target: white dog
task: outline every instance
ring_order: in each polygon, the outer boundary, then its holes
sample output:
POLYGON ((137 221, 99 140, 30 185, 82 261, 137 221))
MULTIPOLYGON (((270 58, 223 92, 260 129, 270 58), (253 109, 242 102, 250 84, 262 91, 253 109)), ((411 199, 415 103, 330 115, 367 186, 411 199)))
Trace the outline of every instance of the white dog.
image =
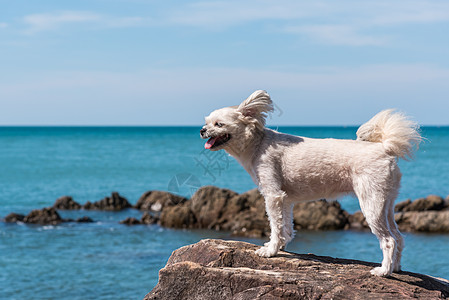
POLYGON ((394 271, 400 271, 401 252, 404 246, 403 239, 394 220, 394 202, 398 194, 401 176, 397 163, 397 157, 405 159, 411 157, 413 148, 419 144, 421 137, 417 130, 418 126, 403 115, 389 110, 382 111, 360 127, 357 132, 357 140, 315 139, 284 134, 264 127, 267 113, 273 110, 273 104, 268 94, 264 91, 258 90, 251 95, 238 106, 228 107, 216 110, 205 118, 206 124, 201 130, 201 137, 208 140, 204 147, 213 151, 223 149, 235 158, 251 176, 265 199, 266 211, 269 218, 271 231, 270 241, 256 252, 259 256, 272 257, 294 237, 292 212, 294 203, 322 199, 335 199, 343 195, 353 193, 358 197, 361 209, 371 230, 378 237, 383 254, 383 259, 381 267, 374 268, 371 273, 378 276, 388 276, 394 271))

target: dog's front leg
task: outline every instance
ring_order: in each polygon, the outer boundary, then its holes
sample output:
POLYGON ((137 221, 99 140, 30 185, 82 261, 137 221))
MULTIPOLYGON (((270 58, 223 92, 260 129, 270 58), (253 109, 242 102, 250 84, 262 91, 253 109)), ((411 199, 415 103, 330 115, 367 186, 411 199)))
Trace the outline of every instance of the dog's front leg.
POLYGON ((270 257, 276 255, 282 245, 285 245, 285 239, 282 234, 283 226, 283 218, 282 214, 283 206, 283 201, 285 197, 285 193, 278 194, 264 194, 266 210, 269 219, 271 232, 270 241, 263 247, 257 250, 256 253, 260 256, 266 257, 270 257))

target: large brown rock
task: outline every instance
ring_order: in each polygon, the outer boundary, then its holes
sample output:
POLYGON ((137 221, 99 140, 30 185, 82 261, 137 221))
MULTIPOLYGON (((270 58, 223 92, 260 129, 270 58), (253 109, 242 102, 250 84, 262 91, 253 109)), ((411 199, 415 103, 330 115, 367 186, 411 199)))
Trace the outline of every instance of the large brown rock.
POLYGON ((362 212, 360 211, 358 211, 353 214, 348 216, 349 225, 345 228, 347 229, 364 230, 369 229, 368 223, 367 223, 365 218, 362 212))
POLYGON ((299 230, 303 229, 312 230, 334 230, 343 229, 348 223, 348 214, 343 210, 342 210, 340 205, 337 201, 329 202, 322 200, 317 201, 300 203, 299 203, 294 206, 294 218, 295 228, 299 230))
POLYGON ((15 213, 11 213, 7 215, 4 220, 5 222, 10 223, 23 222, 23 221, 25 217, 24 215, 15 213))
POLYGON ((449 233, 449 209, 444 211, 432 211, 414 212, 416 211, 396 213, 395 219, 401 231, 416 232, 449 233))
POLYGON ((376 264, 360 261, 291 253, 281 251, 276 257, 268 258, 260 257, 254 253, 258 246, 242 242, 215 240, 203 240, 195 244, 183 247, 173 252, 166 265, 159 273, 159 281, 155 288, 145 296, 144 300, 157 299, 169 300, 173 299, 212 299, 216 300, 227 299, 417 299, 444 299, 449 297, 449 286, 447 281, 420 274, 406 272, 394 273, 390 279, 373 276, 369 272, 376 264))
POLYGON ((75 202, 71 196, 62 196, 56 200, 53 206, 53 208, 63 210, 78 210, 82 208, 82 207, 79 203, 75 202))
POLYGON ((88 202, 83 206, 84 209, 89 210, 98 210, 115 211, 119 211, 127 208, 131 208, 132 207, 130 203, 129 203, 127 199, 121 196, 117 192, 113 192, 110 197, 106 197, 103 199, 94 203, 88 202))
POLYGON ((268 219, 265 212, 264 198, 257 189, 254 189, 249 191, 232 197, 227 203, 223 210, 220 218, 215 226, 215 230, 222 230, 231 231, 234 235, 252 237, 261 237, 268 236, 270 231, 268 219))
POLYGON ((425 198, 420 198, 413 201, 408 200, 398 203, 395 207, 395 211, 398 212, 421 211, 435 211, 442 210, 445 206, 445 201, 442 197, 435 195, 430 195, 425 198))
POLYGON ((160 216, 160 225, 165 227, 174 228, 198 228, 199 226, 193 213, 190 208, 190 201, 185 203, 174 206, 170 206, 165 208, 162 212, 160 216))
POLYGON ((139 199, 134 207, 135 208, 141 210, 146 210, 151 211, 158 212, 162 211, 165 207, 172 206, 184 203, 187 199, 183 197, 167 192, 161 191, 148 191, 143 194, 139 199))
POLYGON ((26 223, 36 224, 43 225, 56 225, 61 223, 64 221, 53 207, 48 207, 50 208, 47 208, 32 210, 28 215, 24 217, 23 222, 26 223))
POLYGON ((238 194, 232 191, 227 189, 223 189, 213 186, 204 186, 197 190, 191 199, 191 210, 193 213, 198 224, 198 228, 214 228, 227 206, 227 204, 230 199, 238 194))

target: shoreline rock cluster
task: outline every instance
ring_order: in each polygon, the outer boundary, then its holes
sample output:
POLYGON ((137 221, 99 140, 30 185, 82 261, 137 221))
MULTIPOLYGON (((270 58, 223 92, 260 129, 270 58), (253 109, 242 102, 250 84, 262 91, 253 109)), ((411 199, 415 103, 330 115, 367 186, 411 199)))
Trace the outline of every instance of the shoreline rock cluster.
MULTIPOLYGON (((143 212, 142 218, 127 218, 119 222, 126 225, 147 225, 156 224, 169 228, 206 229, 228 231, 235 235, 250 237, 263 237, 269 235, 269 225, 265 210, 264 200, 261 194, 255 189, 240 194, 228 189, 224 189, 213 186, 204 186, 197 190, 190 199, 167 192, 159 191, 147 191, 140 197, 135 205, 131 205, 129 201, 118 193, 114 191, 110 196, 95 202, 87 202, 83 205, 79 204, 69 196, 64 196, 56 200, 53 206, 39 210, 34 210, 27 215, 23 215, 12 213, 5 217, 4 222, 20 222, 45 225, 49 224, 54 225, 66 222, 92 222, 91 218, 85 217, 74 220, 61 218, 56 210, 87 210, 120 211, 126 209, 136 209, 143 212)), ((342 209, 339 202, 316 201, 296 204, 294 208, 294 225, 296 230, 369 230, 363 215, 360 211, 352 214, 342 209)), ((406 200, 397 204, 395 208, 395 218, 401 231, 410 232, 434 232, 449 233, 449 196, 445 199, 434 195, 412 201, 406 200)))
POLYGON ((152 291, 145 296, 144 300, 163 299, 326 299, 449 299, 449 281, 442 279, 437 279, 426 275, 408 272, 393 273, 391 277, 385 278, 370 275, 370 269, 379 265, 370 262, 319 256, 311 254, 298 254, 282 251, 276 257, 266 258, 256 255, 255 251, 259 246, 243 242, 208 239, 178 249, 173 252, 164 268, 159 271, 159 281, 152 291))

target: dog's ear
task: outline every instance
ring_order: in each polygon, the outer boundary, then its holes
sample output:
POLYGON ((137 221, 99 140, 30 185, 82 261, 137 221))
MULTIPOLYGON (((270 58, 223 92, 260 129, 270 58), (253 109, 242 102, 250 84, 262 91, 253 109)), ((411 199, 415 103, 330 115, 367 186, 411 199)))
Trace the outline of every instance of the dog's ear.
POLYGON ((246 117, 251 117, 257 119, 261 124, 265 125, 265 119, 268 113, 274 110, 272 101, 269 95, 266 91, 262 90, 258 90, 254 92, 245 100, 238 106, 237 111, 241 113, 246 117))

